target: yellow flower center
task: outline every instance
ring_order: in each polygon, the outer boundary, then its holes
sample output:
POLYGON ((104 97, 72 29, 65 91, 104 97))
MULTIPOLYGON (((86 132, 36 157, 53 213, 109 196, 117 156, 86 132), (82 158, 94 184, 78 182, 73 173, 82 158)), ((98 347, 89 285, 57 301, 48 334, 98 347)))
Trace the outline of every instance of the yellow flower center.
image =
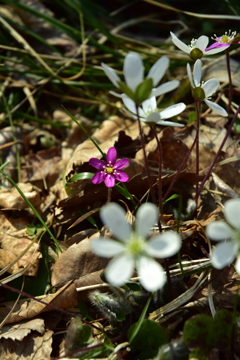
POLYGON ((145 245, 146 242, 144 238, 142 238, 138 237, 135 233, 132 233, 131 237, 128 242, 126 248, 127 246, 127 251, 134 257, 136 257, 143 253, 145 245))
POLYGON ((112 174, 114 171, 115 170, 111 167, 107 166, 106 168, 105 166, 105 170, 104 168, 105 172, 107 172, 108 174, 112 174))

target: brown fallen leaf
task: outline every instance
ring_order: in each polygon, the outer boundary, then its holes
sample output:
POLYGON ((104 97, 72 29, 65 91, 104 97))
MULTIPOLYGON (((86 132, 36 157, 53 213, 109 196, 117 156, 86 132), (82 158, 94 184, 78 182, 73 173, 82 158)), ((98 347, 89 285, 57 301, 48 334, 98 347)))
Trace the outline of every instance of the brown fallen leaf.
MULTIPOLYGON (((109 260, 98 256, 94 254, 91 250, 90 243, 91 240, 87 239, 82 241, 78 244, 74 244, 68 248, 65 252, 60 255, 58 261, 53 265, 52 277, 51 281, 53 286, 55 286, 58 284, 64 284, 66 281, 73 280, 80 278, 80 277, 102 269, 106 266, 109 260)), ((90 238, 98 237, 100 234, 95 234, 90 238)))
MULTIPOLYGON (((26 319, 30 319, 42 313, 52 311, 53 309, 49 304, 61 309, 71 308, 77 306, 77 294, 76 289, 74 284, 70 281, 57 291, 56 293, 48 295, 40 300, 44 301, 44 304, 34 299, 24 300, 19 301, 14 310, 7 318, 5 324, 14 323, 26 319)), ((12 302, 6 303, 0 309, 0 321, 3 321, 8 314, 12 307, 12 302)))
MULTIPOLYGON (((19 193, 15 187, 14 187, 10 189, 4 189, 4 188, 0 190, 0 208, 3 209, 11 209, 20 210, 25 209, 30 207, 28 205, 23 198, 19 193)), ((41 190, 37 187, 29 183, 17 183, 18 186, 24 194, 34 207, 38 207, 40 205, 41 201, 41 190)))
POLYGON ((0 329, 0 338, 16 340, 22 341, 31 331, 38 331, 42 336, 45 330, 44 321, 43 319, 32 319, 34 320, 26 321, 10 326, 8 325, 2 326, 4 327, 0 329))

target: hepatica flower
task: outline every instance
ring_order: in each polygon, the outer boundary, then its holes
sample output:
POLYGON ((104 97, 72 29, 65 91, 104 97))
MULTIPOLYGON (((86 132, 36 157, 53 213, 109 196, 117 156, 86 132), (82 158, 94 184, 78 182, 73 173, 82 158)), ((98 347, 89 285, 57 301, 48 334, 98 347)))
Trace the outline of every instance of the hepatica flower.
POLYGON ((96 158, 91 158, 88 163, 99 170, 93 177, 91 181, 95 184, 98 184, 104 181, 107 187, 114 187, 116 181, 124 182, 128 181, 129 177, 126 173, 120 170, 127 166, 129 164, 129 160, 125 158, 117 161, 117 152, 115 147, 111 147, 108 151, 106 157, 106 161, 103 161, 96 158))
POLYGON ((240 216, 239 218, 240 210, 240 199, 232 199, 225 202, 224 213, 227 223, 223 221, 215 221, 209 224, 206 229, 206 233, 208 237, 214 241, 222 241, 218 244, 217 244, 215 249, 213 249, 211 260, 213 266, 218 269, 221 269, 230 264, 231 264, 234 259, 237 258, 235 265, 236 271, 240 274, 240 216))
MULTIPOLYGON (((152 67, 149 72, 145 80, 152 79, 152 85, 150 90, 148 94, 141 99, 140 103, 145 100, 149 97, 154 96, 159 96, 173 90, 178 87, 179 81, 176 80, 170 81, 157 87, 156 86, 160 81, 164 75, 169 65, 169 60, 166 56, 162 56, 152 67)), ((126 55, 124 61, 123 72, 126 86, 130 89, 134 95, 139 90, 141 85, 144 81, 144 68, 142 60, 138 54, 134 53, 130 53, 126 55)), ((124 90, 120 87, 121 79, 112 68, 103 63, 102 62, 102 67, 105 73, 112 83, 118 88, 124 90)), ((115 92, 111 92, 114 96, 122 97, 124 94, 119 95, 119 94, 115 92)), ((133 99, 128 93, 125 94, 133 99)))
MULTIPOLYGON (((205 51, 208 51, 212 49, 221 48, 221 47, 226 48, 222 50, 224 50, 228 47, 233 43, 235 43, 234 39, 235 40, 237 32, 231 32, 231 30, 229 30, 228 34, 226 31, 225 34, 223 36, 219 37, 216 36, 216 33, 212 38, 215 42, 210 46, 205 49, 205 51)), ((239 45, 240 41, 236 40, 239 45)))
MULTIPOLYGON (((173 43, 180 49, 188 54, 194 61, 201 58, 206 55, 211 55, 215 54, 224 50, 224 48, 215 48, 208 50, 207 46, 209 42, 209 38, 207 36, 203 35, 198 38, 199 39, 194 39, 192 40, 190 45, 187 45, 180 40, 178 38, 174 33, 170 32, 172 39, 173 43)), ((230 45, 225 45, 228 46, 230 45)))
POLYGON ((228 115, 225 109, 223 108, 219 105, 209 100, 209 97, 216 91, 220 84, 218 80, 214 78, 215 79, 210 79, 205 82, 201 82, 202 70, 202 65, 201 60, 198 59, 195 63, 194 66, 193 73, 193 77, 192 74, 191 69, 189 64, 187 64, 187 71, 190 82, 192 89, 192 93, 194 98, 205 102, 207 106, 215 112, 219 114, 219 115, 226 116, 228 115))
POLYGON ((163 287, 166 281, 166 276, 162 267, 159 263, 155 261, 152 257, 165 258, 173 255, 177 253, 181 246, 181 239, 178 233, 174 232, 166 232, 156 236, 147 241, 146 239, 152 226, 155 224, 158 218, 158 211, 156 206, 151 203, 146 203, 140 206, 137 212, 135 226, 132 228, 125 218, 125 211, 117 204, 111 203, 102 207, 100 211, 100 216, 103 222, 106 226, 119 241, 102 237, 91 240, 92 251, 98 255, 104 257, 114 257, 109 263, 105 270, 105 275, 108 282, 114 286, 122 286, 132 276, 135 267, 140 277, 140 282, 147 291, 155 291, 163 287))
MULTIPOLYGON (((165 120, 181 113, 187 106, 183 103, 179 103, 171 106, 161 111, 157 110, 157 103, 155 97, 151 97, 143 102, 141 107, 139 107, 139 116, 141 121, 151 124, 154 124, 166 126, 174 126, 181 127, 185 125, 180 124, 170 121, 165 121, 165 120)), ((127 110, 123 109, 126 113, 135 119, 137 119, 137 115, 135 103, 130 99, 124 96, 122 99, 127 109, 127 110)))

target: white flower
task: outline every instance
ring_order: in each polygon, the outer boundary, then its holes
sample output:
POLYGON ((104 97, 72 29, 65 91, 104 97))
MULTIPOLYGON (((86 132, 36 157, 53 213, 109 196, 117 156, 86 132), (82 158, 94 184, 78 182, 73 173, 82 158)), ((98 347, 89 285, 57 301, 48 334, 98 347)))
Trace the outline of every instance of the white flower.
POLYGON ((140 277, 140 281, 144 288, 149 291, 155 291, 163 287, 166 281, 166 276, 162 267, 159 263, 155 261, 152 257, 163 258, 169 257, 177 253, 181 247, 181 237, 175 232, 168 232, 162 233, 146 241, 146 236, 148 235, 151 228, 156 222, 158 218, 158 209, 153 203, 144 203, 137 211, 135 227, 132 231, 130 224, 125 220, 125 211, 117 204, 111 203, 102 207, 100 211, 100 217, 107 228, 111 230, 113 234, 119 241, 101 237, 98 239, 93 239, 91 242, 92 251, 98 255, 104 257, 114 257, 109 263, 105 270, 106 279, 111 284, 115 286, 122 286, 132 276, 135 266, 140 277))
MULTIPOLYGON (((134 92, 138 86, 143 82, 144 78, 144 69, 142 60, 138 54, 134 53, 130 53, 125 56, 123 70, 126 85, 134 92)), ((169 65, 169 58, 163 55, 152 67, 148 73, 147 78, 152 78, 153 84, 153 88, 150 96, 159 96, 173 90, 179 86, 179 81, 177 80, 170 81, 155 88, 155 87, 160 81, 164 75, 169 65)), ((119 89, 119 84, 117 83, 121 81, 121 79, 112 68, 103 63, 100 63, 105 73, 112 83, 119 89)), ((115 92, 111 91, 111 94, 121 98, 124 94, 119 94, 115 92)))
MULTIPOLYGON (((171 106, 162 111, 158 111, 157 106, 156 97, 151 97, 143 102, 141 107, 139 107, 139 116, 141 121, 149 123, 154 123, 159 125, 168 126, 172 126, 181 127, 185 125, 169 121, 165 121, 165 120, 181 113, 187 106, 183 103, 179 103, 171 106)), ((135 119, 137 119, 136 107, 133 101, 127 97, 123 97, 122 99, 124 103, 128 110, 123 109, 126 113, 135 119)))
POLYGON ((193 96, 198 99, 204 101, 208 107, 212 109, 215 112, 223 116, 227 116, 228 114, 224 108, 223 108, 219 105, 207 99, 216 91, 220 84, 218 80, 214 78, 215 79, 210 79, 205 82, 201 82, 202 70, 202 65, 201 60, 199 60, 199 59, 195 62, 193 71, 193 75, 192 77, 191 69, 189 64, 187 64, 187 71, 191 86, 193 90, 193 96))
POLYGON ((180 49, 188 54, 194 60, 200 59, 202 56, 215 54, 224 50, 229 46, 211 49, 206 51, 209 42, 209 38, 207 36, 203 35, 198 38, 199 39, 194 39, 192 40, 190 45, 187 45, 177 38, 177 37, 174 33, 170 32, 172 39, 173 43, 180 49))
POLYGON ((222 241, 213 250, 211 260, 213 266, 218 269, 221 269, 230 264, 237 256, 237 260, 235 264, 236 271, 240 274, 240 199, 231 199, 226 202, 224 209, 224 214, 228 224, 223 221, 215 221, 209 224, 206 229, 206 233, 209 238, 215 241, 222 241))

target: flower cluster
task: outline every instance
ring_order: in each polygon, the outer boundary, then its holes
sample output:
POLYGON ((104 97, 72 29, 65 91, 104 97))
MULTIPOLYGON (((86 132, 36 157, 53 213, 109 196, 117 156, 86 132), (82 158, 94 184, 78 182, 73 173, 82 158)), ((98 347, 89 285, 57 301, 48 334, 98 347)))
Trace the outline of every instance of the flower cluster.
POLYGON ((240 210, 240 199, 231 199, 226 202, 224 208, 224 213, 227 223, 223 221, 216 221, 212 222, 208 225, 206 229, 206 233, 209 238, 214 241, 221 241, 213 250, 211 258, 212 264, 216 269, 221 269, 228 265, 232 263, 235 258, 237 258, 235 265, 237 272, 240 273, 240 216, 239 218, 240 210))
POLYGON ((156 223, 158 216, 158 211, 156 206, 151 203, 142 204, 137 212, 135 226, 132 230, 130 225, 125 218, 125 211, 117 204, 111 203, 102 207, 100 211, 100 216, 103 222, 106 226, 119 241, 114 240, 102 237, 91 240, 91 247, 93 252, 98 255, 104 257, 114 257, 109 263, 105 270, 105 275, 108 282, 114 286, 123 286, 133 273, 135 266, 140 277, 140 282, 147 291, 155 291, 163 287, 166 281, 166 276, 162 267, 159 263, 155 261, 152 257, 162 258, 166 258, 175 254, 180 250, 181 244, 181 239, 179 234, 175 232, 166 232, 156 236, 147 241, 146 239, 152 226, 156 223))
POLYGON ((205 82, 201 82, 202 70, 202 66, 201 59, 200 61, 199 59, 195 62, 193 71, 193 75, 192 77, 191 69, 189 64, 187 64, 187 71, 190 82, 192 89, 193 96, 194 98, 205 102, 207 106, 217 113, 223 116, 227 116, 228 115, 225 109, 223 108, 219 105, 209 100, 209 97, 216 91, 220 84, 218 80, 216 79, 210 79, 205 82))
POLYGON ((129 179, 128 175, 124 172, 120 170, 127 166, 129 164, 129 160, 125 158, 120 160, 116 161, 117 157, 117 152, 115 147, 111 147, 108 151, 106 157, 106 161, 103 161, 96 158, 92 158, 88 161, 90 165, 96 168, 101 171, 95 174, 91 180, 93 184, 98 184, 104 181, 107 187, 114 187, 116 180, 121 182, 125 182, 129 179))

